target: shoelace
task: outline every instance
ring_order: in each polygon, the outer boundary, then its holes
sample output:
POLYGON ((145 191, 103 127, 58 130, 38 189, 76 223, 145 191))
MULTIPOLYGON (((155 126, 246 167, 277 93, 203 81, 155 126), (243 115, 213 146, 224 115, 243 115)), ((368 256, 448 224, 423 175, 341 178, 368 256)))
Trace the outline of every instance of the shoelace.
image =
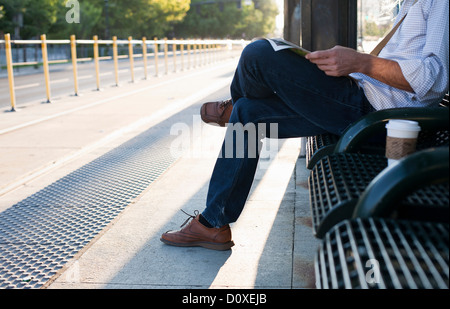
POLYGON ((221 101, 223 102, 219 103, 219 107, 222 108, 226 108, 230 103, 231 105, 231 99, 227 99, 229 100, 221 101))
POLYGON ((183 213, 187 215, 188 217, 184 223, 179 227, 182 228, 188 223, 190 219, 194 219, 195 218, 199 215, 199 211, 198 210, 194 210, 194 215, 191 215, 184 211, 185 210, 180 209, 183 213))

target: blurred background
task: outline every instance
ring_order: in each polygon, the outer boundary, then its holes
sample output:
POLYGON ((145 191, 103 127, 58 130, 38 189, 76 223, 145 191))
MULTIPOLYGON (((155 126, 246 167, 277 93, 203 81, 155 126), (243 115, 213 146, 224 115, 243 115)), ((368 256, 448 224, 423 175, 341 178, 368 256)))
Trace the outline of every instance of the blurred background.
MULTIPOLYGON (((0 0, 0 40, 4 39, 4 34, 10 33, 13 40, 39 40, 41 34, 46 34, 47 39, 54 40, 68 39, 73 34, 79 39, 91 39, 95 34, 100 39, 111 39, 114 35, 123 40, 130 36, 137 39, 151 38, 239 39, 250 40, 256 37, 282 37, 311 50, 328 48, 338 44, 356 48, 360 51, 369 52, 390 28, 403 1, 399 0, 322 0, 318 1, 310 0, 76 0, 0 0), (67 16, 74 7, 79 10, 79 22, 68 22, 67 16)), ((12 55, 14 63, 43 62, 39 44, 30 45, 13 45, 12 55)), ((70 55, 69 46, 54 45, 49 48, 49 60, 67 59, 70 55)), ((0 75, 4 76, 6 67, 4 44, 0 44, 0 75)), ((100 48, 100 56, 112 54, 108 46, 100 48)), ((89 57, 92 52, 81 47, 80 56, 89 57)))

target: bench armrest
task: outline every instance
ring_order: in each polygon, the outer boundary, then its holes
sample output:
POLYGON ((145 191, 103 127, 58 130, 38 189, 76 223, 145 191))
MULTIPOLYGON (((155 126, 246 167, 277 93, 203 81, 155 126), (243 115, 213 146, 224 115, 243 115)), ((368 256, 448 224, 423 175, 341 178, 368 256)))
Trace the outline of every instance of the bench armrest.
POLYGON ((380 217, 387 216, 395 210, 396 205, 400 204, 401 200, 416 190, 422 187, 433 184, 448 182, 449 178, 449 147, 439 147, 437 148, 430 148, 410 155, 404 158, 394 165, 386 168, 371 181, 359 199, 353 214, 353 218, 361 217, 365 218, 372 217, 380 217))
POLYGON ((449 115, 448 108, 442 107, 438 107, 432 108, 429 107, 425 108, 398 108, 382 110, 371 113, 363 117, 348 128, 341 137, 334 148, 334 152, 356 152, 363 143, 371 136, 376 133, 386 132, 385 125, 390 119, 404 119, 418 121, 422 129, 448 128, 449 122, 449 115))

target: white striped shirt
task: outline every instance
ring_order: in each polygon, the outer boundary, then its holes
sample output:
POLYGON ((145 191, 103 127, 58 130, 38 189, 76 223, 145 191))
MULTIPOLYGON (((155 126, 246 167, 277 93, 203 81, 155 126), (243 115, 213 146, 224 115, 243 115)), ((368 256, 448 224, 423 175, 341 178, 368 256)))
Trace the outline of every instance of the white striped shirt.
POLYGON ((365 94, 369 101, 376 110, 399 107, 418 107, 431 106, 437 104, 449 89, 449 0, 419 0, 414 5, 414 0, 405 0, 401 10, 396 19, 395 25, 407 12, 407 16, 387 45, 381 50, 379 57, 397 61, 405 78, 413 89, 414 93, 394 88, 361 73, 352 73, 351 76, 357 80, 359 84, 364 90, 365 94))

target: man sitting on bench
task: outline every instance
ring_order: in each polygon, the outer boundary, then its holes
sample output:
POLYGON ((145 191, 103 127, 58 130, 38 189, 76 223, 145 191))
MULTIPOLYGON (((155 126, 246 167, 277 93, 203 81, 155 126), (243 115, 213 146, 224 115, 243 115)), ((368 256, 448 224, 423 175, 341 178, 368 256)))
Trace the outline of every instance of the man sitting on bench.
POLYGON ((405 0, 391 32, 372 54, 364 54, 348 48, 337 46, 332 49, 312 52, 304 58, 288 50, 275 52, 267 40, 258 40, 248 45, 243 51, 231 85, 231 99, 220 102, 209 102, 202 105, 201 114, 203 121, 224 126, 229 123, 221 154, 216 162, 209 185, 206 207, 201 214, 196 214, 181 230, 164 233, 161 238, 164 243, 176 246, 199 246, 219 250, 229 250, 233 245, 229 224, 236 221, 241 213, 249 193, 257 166, 261 137, 282 138, 312 136, 324 133, 342 134, 346 128, 365 114, 382 109, 400 107, 423 107, 436 105, 448 90, 449 64, 448 26, 449 2, 440 0, 405 0), (231 131, 237 128, 240 123, 244 129, 247 124, 257 124, 257 134, 244 134, 244 145, 236 145, 236 139, 231 131), (249 145, 255 145, 259 148, 251 156, 249 145), (268 124, 277 124, 277 131, 271 131, 268 124), (243 148, 244 155, 239 156, 237 147, 243 148), (233 151, 226 151, 226 145, 232 145, 233 151), (265 124, 264 132, 260 132, 261 124, 265 124))

